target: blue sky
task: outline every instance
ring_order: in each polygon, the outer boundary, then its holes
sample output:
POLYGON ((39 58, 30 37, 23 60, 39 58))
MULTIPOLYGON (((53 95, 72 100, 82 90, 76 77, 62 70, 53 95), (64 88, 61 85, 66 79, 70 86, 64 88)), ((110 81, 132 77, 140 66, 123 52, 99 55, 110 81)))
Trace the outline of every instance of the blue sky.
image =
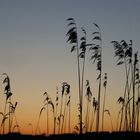
POLYGON ((26 52, 29 57, 30 53, 37 52, 36 50, 46 49, 46 51, 52 49, 52 51, 62 49, 62 47, 66 46, 65 41, 66 40, 65 35, 67 29, 65 24, 67 24, 66 19, 70 17, 74 17, 78 23, 79 27, 84 26, 89 32, 90 35, 93 30, 92 23, 95 22, 100 25, 103 32, 103 39, 107 45, 110 41, 115 39, 118 40, 124 39, 128 40, 132 39, 137 49, 139 44, 138 39, 140 30, 139 27, 140 18, 139 13, 139 7, 140 3, 139 0, 116 0, 118 1, 112 0, 92 0, 84 1, 78 0, 74 1, 62 0, 57 1, 55 0, 39 0, 41 1, 35 0, 15 0, 11 1, 5 0, 0 2, 0 19, 1 17, 0 24, 1 24, 0 28, 1 50, 1 54, 3 50, 7 51, 8 48, 12 49, 11 53, 15 53, 15 52, 19 53, 26 52), (33 45, 35 43, 42 42, 45 45, 41 45, 41 43, 38 43, 38 45, 33 45), (6 42, 11 44, 5 45, 1 44, 6 42), (30 45, 27 43, 32 42, 32 45, 30 45), (60 49, 59 43, 61 47, 60 49))
MULTIPOLYGON (((79 35, 81 35, 80 29, 83 25, 87 31, 88 37, 88 41, 91 42, 92 34, 95 30, 93 22, 97 23, 102 28, 104 72, 105 70, 110 77, 110 87, 109 91, 111 92, 115 85, 117 89, 123 89, 122 84, 115 84, 120 82, 120 77, 117 75, 123 76, 123 72, 121 68, 116 68, 115 63, 116 59, 113 58, 114 55, 112 47, 110 43, 113 39, 119 41, 123 39, 127 41, 133 40, 134 44, 134 50, 139 52, 140 38, 140 1, 138 0, 0 0, 0 73, 7 72, 11 78, 12 86, 15 96, 15 100, 18 100, 21 104, 20 108, 24 109, 24 107, 30 106, 29 110, 33 107, 37 108, 34 114, 38 112, 41 100, 41 93, 48 89, 54 97, 56 86, 60 86, 63 81, 67 81, 71 83, 74 91, 77 91, 76 64, 75 55, 70 53, 70 45, 66 43, 67 22, 66 19, 72 17, 75 19, 79 28, 79 35), (31 104, 30 102, 31 97, 34 96, 34 100, 31 104), (37 99, 39 103, 35 103, 37 99)), ((96 82, 95 66, 87 62, 87 69, 86 78, 96 82)), ((112 100, 113 103, 121 92, 112 94, 110 96, 114 97, 112 100)), ((23 112, 30 113, 27 109, 23 112)), ((21 113, 19 108, 19 114, 21 113)), ((96 85, 95 90, 96 92, 96 85)))

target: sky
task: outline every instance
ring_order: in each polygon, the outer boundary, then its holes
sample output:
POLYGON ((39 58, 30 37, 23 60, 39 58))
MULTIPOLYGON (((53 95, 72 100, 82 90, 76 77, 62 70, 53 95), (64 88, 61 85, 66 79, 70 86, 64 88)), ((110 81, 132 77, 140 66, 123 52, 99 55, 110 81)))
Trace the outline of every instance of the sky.
MULTIPOLYGON (((71 94, 73 117, 74 122, 71 127, 73 128, 77 120, 77 116, 78 92, 76 53, 70 53, 70 45, 66 41, 67 39, 66 34, 68 30, 67 26, 68 22, 66 20, 72 16, 76 21, 78 28, 79 35, 81 35, 80 27, 84 27, 86 29, 89 43, 92 38, 91 34, 97 29, 93 25, 93 23, 97 23, 100 27, 102 32, 103 48, 103 72, 107 72, 108 74, 107 102, 106 107, 111 110, 113 121, 116 121, 116 114, 119 107, 116 103, 118 97, 122 95, 124 80, 124 71, 123 67, 117 67, 113 49, 111 42, 113 40, 124 40, 128 41, 133 39, 134 51, 139 51, 140 38, 139 40, 140 32, 140 1, 138 0, 63 0, 0 0, 0 74, 5 73, 9 75, 11 82, 11 87, 13 94, 13 102, 18 100, 18 104, 16 112, 17 119, 21 128, 22 133, 31 133, 31 129, 28 124, 32 122, 33 130, 35 130, 39 112, 43 101, 43 94, 46 90, 54 101, 55 100, 56 88, 57 85, 60 93, 61 91, 61 84, 65 81, 71 85, 71 94)), ((86 67, 85 78, 89 80, 94 97, 97 97, 97 83, 96 79, 97 75, 96 66, 89 61, 90 57, 90 53, 88 54, 86 67)), ((3 77, 1 74, 0 83, 0 111, 3 111, 5 98, 3 92, 4 85, 2 83, 3 77)), ((110 125, 107 120, 106 127, 107 131, 111 129, 110 125)), ((43 125, 43 119, 41 124, 43 125)))

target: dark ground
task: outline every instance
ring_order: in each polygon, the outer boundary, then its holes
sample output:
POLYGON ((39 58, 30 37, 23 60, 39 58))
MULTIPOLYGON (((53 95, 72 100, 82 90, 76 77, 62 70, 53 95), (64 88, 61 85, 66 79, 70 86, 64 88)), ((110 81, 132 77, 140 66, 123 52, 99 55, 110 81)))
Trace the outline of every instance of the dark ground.
POLYGON ((0 140, 82 140, 80 139, 87 140, 140 140, 140 132, 111 132, 113 133, 106 132, 102 132, 98 133, 94 132, 95 133, 88 133, 80 135, 71 134, 55 135, 51 135, 47 137, 42 135, 34 136, 28 135, 24 135, 17 133, 13 133, 4 135, 0 135, 0 140))

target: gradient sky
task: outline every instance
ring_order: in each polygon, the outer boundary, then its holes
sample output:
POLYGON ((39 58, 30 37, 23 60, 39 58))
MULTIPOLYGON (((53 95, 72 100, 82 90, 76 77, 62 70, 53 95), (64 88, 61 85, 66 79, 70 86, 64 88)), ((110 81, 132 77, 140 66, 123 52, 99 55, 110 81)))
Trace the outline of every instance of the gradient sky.
MULTIPOLYGON (((13 101, 18 101, 17 118, 23 133, 31 132, 31 128, 28 128, 28 123, 32 123, 35 129, 39 111, 42 106, 43 99, 42 94, 47 90, 53 100, 55 99, 56 87, 57 85, 59 87, 59 91, 61 91, 61 83, 66 80, 71 86, 71 91, 73 104, 74 120, 77 120, 76 115, 77 104, 78 102, 77 74, 76 55, 70 53, 70 45, 66 43, 67 39, 65 35, 67 31, 67 18, 72 17, 75 19, 79 28, 83 26, 87 31, 88 37, 88 41, 91 42, 91 34, 96 30, 92 23, 95 22, 102 28, 103 50, 103 71, 108 73, 107 107, 111 112, 113 117, 113 121, 116 121, 116 115, 119 105, 116 104, 118 97, 122 95, 123 89, 123 80, 124 74, 123 67, 116 67, 116 60, 114 57, 114 52, 111 44, 109 43, 113 40, 117 40, 119 41, 123 39, 127 41, 133 40, 134 44, 134 50, 139 52, 140 36, 140 0, 0 0, 0 73, 7 73, 11 80, 11 86, 13 94, 13 101)), ((87 62, 86 69, 85 79, 89 79, 92 87, 93 94, 97 97, 97 85, 96 80, 97 74, 95 66, 89 62, 87 62)), ((3 92, 3 87, 2 82, 3 78, 1 75, 0 94, 0 111, 3 110, 4 97, 3 92)), ((110 129, 110 124, 106 129, 110 129)), ((88 56, 87 61, 89 60, 88 56)))

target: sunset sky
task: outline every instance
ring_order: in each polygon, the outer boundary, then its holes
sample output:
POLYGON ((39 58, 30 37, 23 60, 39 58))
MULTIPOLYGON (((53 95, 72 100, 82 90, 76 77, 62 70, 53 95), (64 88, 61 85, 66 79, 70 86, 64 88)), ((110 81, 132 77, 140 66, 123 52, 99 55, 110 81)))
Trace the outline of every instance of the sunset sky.
MULTIPOLYGON (((91 43, 92 36, 91 34, 97 29, 93 26, 93 22, 98 24, 102 30, 103 48, 103 73, 108 72, 107 102, 105 107, 110 110, 114 122, 116 121, 116 117, 120 106, 116 102, 119 96, 123 95, 124 87, 124 79, 125 77, 124 68, 116 66, 116 58, 114 58, 114 51, 111 42, 113 40, 124 40, 128 41, 133 39, 134 51, 139 51, 140 45, 140 0, 0 0, 0 74, 5 73, 9 75, 11 82, 11 89, 13 93, 12 99, 14 103, 16 100, 18 103, 16 114, 18 122, 21 127, 22 133, 31 133, 31 127, 28 126, 29 123, 32 123, 34 131, 36 127, 39 112, 43 104, 43 94, 46 90, 54 102, 56 91, 56 85, 61 93, 61 85, 63 81, 67 82, 71 85, 72 115, 73 122, 71 127, 71 131, 77 122, 78 88, 76 54, 74 53, 70 53, 70 44, 66 43, 66 34, 68 30, 67 26, 68 22, 66 20, 71 17, 75 18, 78 28, 79 35, 81 36, 80 28, 83 27, 86 29, 88 37, 88 42, 91 43)), ((85 80, 88 79, 90 83, 93 94, 93 96, 97 97, 97 80, 96 82, 97 75, 96 66, 89 61, 90 57, 90 51, 87 57, 87 61, 85 73, 85 80)), ((0 112, 3 112, 5 100, 5 96, 3 92, 4 85, 2 83, 4 76, 0 75, 0 112)), ((106 123, 105 130, 111 130, 110 122, 108 122, 108 116, 106 116, 106 123)), ((44 128, 43 124, 43 120, 41 120, 42 126, 42 132, 44 128)))

